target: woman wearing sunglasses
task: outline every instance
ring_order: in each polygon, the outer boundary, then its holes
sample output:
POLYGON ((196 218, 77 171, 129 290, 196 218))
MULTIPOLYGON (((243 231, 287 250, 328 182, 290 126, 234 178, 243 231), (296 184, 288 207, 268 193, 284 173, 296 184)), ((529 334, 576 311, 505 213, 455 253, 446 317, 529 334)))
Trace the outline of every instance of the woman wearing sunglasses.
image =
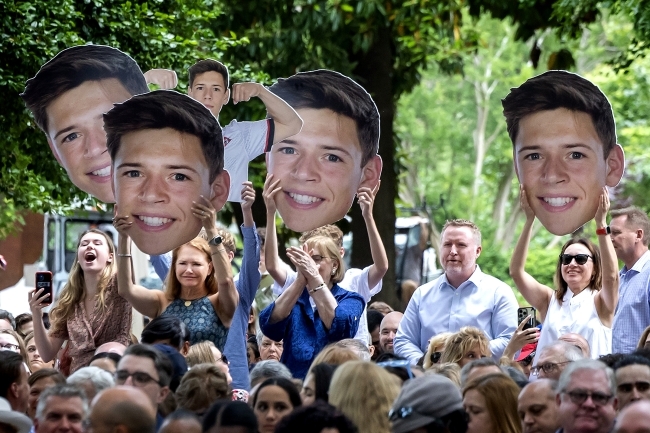
MULTIPOLYGON (((529 274, 524 269, 535 217, 522 187, 520 198, 521 207, 526 215, 526 222, 512 257, 510 265, 510 273, 520 293, 539 312, 539 319, 543 324, 534 361, 534 365, 545 346, 553 342, 565 333, 576 333, 585 338, 589 344, 593 359, 612 352, 612 326, 615 309, 618 301, 618 286, 619 282, 617 260, 610 236, 606 233, 598 235, 600 249, 587 239, 581 238, 574 238, 565 243, 560 254, 554 278, 556 290, 542 284, 529 274)), ((610 205, 607 190, 603 189, 595 219, 598 228, 606 228, 606 216, 610 205)))

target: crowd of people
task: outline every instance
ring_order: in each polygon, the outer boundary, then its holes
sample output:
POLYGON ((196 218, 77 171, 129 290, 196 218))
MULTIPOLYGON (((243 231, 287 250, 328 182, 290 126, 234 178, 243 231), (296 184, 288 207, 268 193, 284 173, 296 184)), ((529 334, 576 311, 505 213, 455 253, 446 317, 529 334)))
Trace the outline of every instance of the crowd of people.
MULTIPOLYGON (((569 184, 570 173, 591 176, 587 163, 594 160, 608 172, 589 185, 598 244, 574 236, 559 249, 554 289, 538 282, 526 269, 535 218, 561 235, 586 222, 551 215, 566 208, 583 206, 583 197, 550 195, 533 182, 521 182, 520 203, 526 220, 509 267, 518 292, 539 313, 521 319, 513 289, 478 266, 483 240, 478 226, 467 219, 449 219, 441 229, 439 255, 444 274, 414 290, 403 313, 371 298, 379 292, 390 263, 373 217, 382 163, 377 154, 379 116, 369 95, 349 87, 350 82, 330 71, 316 71, 280 81, 272 89, 305 119, 305 127, 292 140, 284 140, 291 129, 284 128, 268 157, 279 167, 300 156, 314 156, 286 172, 294 185, 311 182, 322 163, 328 180, 317 197, 287 188, 287 177, 268 172, 262 193, 266 211, 266 228, 256 228, 251 210, 256 197, 252 182, 241 182, 243 260, 239 274, 232 274, 237 245, 232 233, 217 226, 218 197, 233 193, 226 180, 179 210, 185 220, 203 225, 199 235, 163 254, 150 254, 150 260, 165 286, 153 291, 133 283, 131 238, 144 234, 154 253, 171 241, 158 231, 176 219, 142 215, 135 219, 118 205, 113 223, 118 234, 115 245, 110 235, 94 228, 81 234, 69 278, 55 301, 40 288, 29 293, 30 310, 16 317, 0 310, 0 432, 27 433, 118 431, 132 433, 244 432, 249 433, 615 433, 648 432, 650 424, 650 218, 636 207, 611 210, 606 186, 622 173, 622 150, 617 143, 604 144, 614 135, 601 99, 579 76, 555 71, 530 80, 503 100, 520 180, 537 170, 542 185, 569 184), (372 264, 363 269, 346 269, 343 234, 314 203, 337 201, 334 214, 349 206, 351 196, 333 194, 335 188, 346 190, 353 184, 367 232, 372 264), (285 249, 289 264, 280 259, 275 212, 292 219, 289 228, 304 227, 299 241, 285 249), (568 120, 582 123, 565 134, 572 140, 555 149, 540 137, 547 125, 568 120), (133 308, 149 321, 140 336, 132 334, 133 308), (337 140, 354 142, 358 155, 336 145, 337 140), (345 171, 352 172, 355 183, 340 185, 345 171), (520 149, 522 135, 534 142, 520 149), (588 128, 588 145, 579 137, 588 128), (538 88, 552 86, 550 97, 538 88), (42 309, 54 301, 47 317, 42 309), (293 86, 299 95, 283 92, 293 86), (619 272, 617 258, 625 264, 619 272)), ((203 103, 219 96, 223 106, 228 79, 215 61, 193 71, 190 97, 203 103), (205 92, 206 78, 218 82, 205 92)), ((119 164, 127 190, 132 180, 144 178, 138 201, 162 201, 151 173, 137 163, 119 164)), ((120 125, 136 114, 126 109, 150 97, 139 95, 108 116, 110 152, 120 154, 120 125)), ((160 182, 191 183, 191 175, 178 172, 160 182)), ((249 88, 268 104, 279 102, 254 85, 249 88)), ((184 117, 177 121, 190 128, 192 121, 184 117)), ((221 176, 221 166, 207 177, 221 176)))

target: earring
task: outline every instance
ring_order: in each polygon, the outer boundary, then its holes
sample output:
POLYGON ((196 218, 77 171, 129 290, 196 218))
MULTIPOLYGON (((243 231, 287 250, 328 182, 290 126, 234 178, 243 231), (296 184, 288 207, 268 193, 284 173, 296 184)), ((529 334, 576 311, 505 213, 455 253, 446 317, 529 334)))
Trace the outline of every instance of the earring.
POLYGON ((338 268, 333 268, 332 272, 331 270, 331 275, 334 276, 336 272, 336 269, 338 268))

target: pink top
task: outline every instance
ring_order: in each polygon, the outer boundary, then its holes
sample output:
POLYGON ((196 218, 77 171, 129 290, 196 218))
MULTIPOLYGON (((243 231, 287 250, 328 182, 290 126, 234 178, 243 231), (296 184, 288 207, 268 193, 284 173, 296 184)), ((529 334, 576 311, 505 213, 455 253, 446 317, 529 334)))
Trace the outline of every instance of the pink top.
POLYGON ((84 302, 79 302, 75 307, 73 314, 67 319, 66 324, 57 330, 53 327, 49 333, 50 337, 68 340, 68 355, 71 359, 70 373, 72 373, 88 364, 98 346, 108 342, 118 342, 128 346, 131 342, 130 334, 132 318, 132 306, 117 293, 117 280, 115 276, 109 283, 105 293, 105 308, 103 312, 97 302, 95 310, 91 315, 86 314, 84 302))

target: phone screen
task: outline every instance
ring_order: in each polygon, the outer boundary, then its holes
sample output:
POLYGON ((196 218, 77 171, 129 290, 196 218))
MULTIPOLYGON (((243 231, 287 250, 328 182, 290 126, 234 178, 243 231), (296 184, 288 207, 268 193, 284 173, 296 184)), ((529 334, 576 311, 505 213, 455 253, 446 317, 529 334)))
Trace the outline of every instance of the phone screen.
POLYGON ((36 273, 35 279, 36 283, 36 290, 43 289, 43 291, 39 297, 42 297, 49 293, 49 297, 44 299, 43 304, 50 305, 52 302, 53 293, 52 286, 52 273, 48 271, 40 271, 36 273))

